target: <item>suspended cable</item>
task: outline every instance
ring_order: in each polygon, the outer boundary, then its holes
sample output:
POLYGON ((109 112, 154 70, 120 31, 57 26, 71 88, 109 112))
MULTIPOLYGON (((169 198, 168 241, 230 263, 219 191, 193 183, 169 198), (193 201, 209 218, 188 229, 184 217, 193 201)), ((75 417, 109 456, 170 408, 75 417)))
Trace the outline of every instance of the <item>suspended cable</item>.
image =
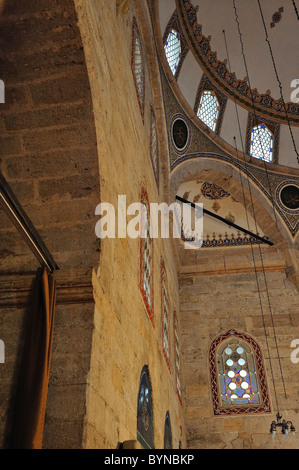
POLYGON ((282 84, 278 74, 277 67, 275 61, 273 52, 271 44, 269 38, 267 28, 264 17, 260 2, 260 0, 257 0, 261 17, 265 33, 266 39, 269 49, 276 77, 279 86, 281 99, 282 101, 285 114, 288 124, 288 126, 292 141, 297 158, 298 164, 299 162, 299 153, 298 153, 295 141, 291 127, 290 120, 288 114, 287 109, 284 98, 282 88, 282 84))
MULTIPOLYGON (((268 355, 271 374, 277 411, 279 409, 278 400, 274 378, 274 373, 272 365, 270 349, 266 327, 265 317, 261 295, 261 291, 260 284, 258 276, 256 263, 254 250, 252 241, 250 243, 252 256, 255 276, 258 293, 260 309, 261 310, 263 326, 266 344, 268 355)), ((247 205, 244 188, 242 178, 242 174, 239 168, 239 174, 242 191, 243 200, 248 228, 249 230, 250 225, 248 216, 247 205)), ((235 149, 238 155, 236 143, 236 139, 234 136, 235 144, 235 149)))
MULTIPOLYGON (((235 20, 237 25, 240 42, 241 47, 241 51, 246 72, 246 75, 248 82, 250 93, 253 111, 254 116, 256 121, 258 121, 257 112, 256 114, 256 109, 252 93, 252 89, 248 69, 247 62, 246 60, 244 47, 243 38, 240 28, 239 18, 235 2, 235 0, 233 0, 233 5, 235 13, 235 20)), ((263 146, 261 146, 263 156, 262 160, 264 164, 264 169, 265 169, 268 186, 270 198, 272 204, 272 208, 276 227, 278 222, 276 213, 274 205, 274 200, 272 192, 271 184, 266 163, 265 158, 263 146)), ((257 126, 257 134, 261 145, 260 130, 258 125, 257 126)), ((243 151, 244 154, 244 148, 243 151)))
POLYGON ((296 5, 295 0, 292 0, 292 1, 294 8, 297 18, 298 21, 299 19, 299 15, 298 10, 296 5))
MULTIPOLYGON (((267 297, 268 305, 276 348, 284 391, 285 396, 286 398, 286 392, 280 357, 279 352, 271 304, 267 280, 265 273, 265 269, 261 247, 259 244, 259 252, 265 287, 267 297)), ((279 409, 272 364, 269 346, 267 338, 267 334, 263 307, 261 297, 261 291, 257 271, 254 250, 251 242, 251 247, 254 266, 256 280, 259 296, 261 310, 269 359, 277 407, 279 409)), ((240 122, 236 102, 235 100, 235 104, 240 135, 241 142, 242 146, 244 163, 246 172, 250 197, 255 225, 256 232, 258 232, 256 217, 253 201, 253 199, 245 155, 240 122)), ((251 93, 251 88, 246 59, 245 57, 244 46, 236 7, 235 0, 233 0, 233 4, 235 12, 235 16, 239 34, 242 52, 244 63, 246 70, 249 86, 251 93)), ((249 227, 249 220, 247 212, 247 206, 241 173, 240 171, 240 182, 242 187, 242 191, 247 222, 249 227)), ((229 67, 231 69, 225 32, 223 30, 227 52, 229 67)), ((252 98, 253 107, 255 111, 253 97, 252 98)), ((235 139, 236 152, 238 152, 235 139)), ((273 198, 272 203, 274 210, 273 198)), ((268 182, 269 188, 270 190, 270 185, 268 182)))

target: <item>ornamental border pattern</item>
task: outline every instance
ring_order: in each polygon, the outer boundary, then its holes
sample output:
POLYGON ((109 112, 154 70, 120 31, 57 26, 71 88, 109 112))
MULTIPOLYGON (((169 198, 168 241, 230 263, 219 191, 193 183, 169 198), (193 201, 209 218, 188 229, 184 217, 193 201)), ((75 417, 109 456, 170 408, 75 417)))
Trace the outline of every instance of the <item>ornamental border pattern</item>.
POLYGON ((262 115, 266 115, 281 122, 289 121, 299 125, 299 104, 290 102, 284 104, 281 98, 276 100, 268 94, 260 94, 256 88, 252 90, 249 86, 246 80, 241 80, 237 79, 236 75, 228 70, 227 64, 217 58, 217 53, 211 50, 210 40, 202 34, 202 27, 197 21, 197 8, 193 6, 190 0, 176 0, 178 14, 184 27, 186 33, 203 68, 215 82, 219 86, 233 99, 235 98, 244 106, 252 109, 256 108, 262 115), (285 107, 287 112, 288 117, 286 116, 285 107))
POLYGON ((211 384, 212 399, 213 405, 214 416, 251 414, 272 413, 271 408, 266 377, 265 372, 263 359, 260 346, 254 341, 252 337, 244 333, 239 332, 233 329, 231 329, 226 332, 216 337, 211 344, 209 351, 209 364, 211 384), (260 394, 262 402, 260 406, 252 405, 245 405, 230 407, 229 408, 225 407, 220 404, 218 382, 217 376, 216 355, 217 346, 231 336, 235 336, 243 340, 250 345, 251 348, 254 353, 256 367, 256 371, 258 378, 260 394))
POLYGON ((281 174, 268 173, 263 169, 251 165, 250 163, 246 164, 227 153, 205 135, 190 119, 183 110, 181 105, 175 96, 169 84, 164 72, 161 62, 159 60, 163 101, 165 113, 165 118, 168 136, 169 159, 170 173, 172 173, 178 165, 192 159, 199 158, 210 158, 213 160, 219 160, 229 164, 240 170, 254 182, 265 195, 278 212, 286 225, 292 237, 295 238, 299 230, 299 217, 289 214, 279 205, 279 201, 273 198, 270 194, 275 194, 277 186, 285 180, 298 184, 299 178, 291 178, 281 174), (199 151, 193 150, 192 152, 179 156, 173 150, 171 136, 170 121, 175 114, 181 115, 184 119, 190 131, 192 128, 192 138, 190 144, 190 148, 199 145, 200 138, 203 136, 208 144, 213 150, 199 151), (265 189, 270 183, 271 189, 265 189), (267 181, 263 184, 263 179, 267 181))

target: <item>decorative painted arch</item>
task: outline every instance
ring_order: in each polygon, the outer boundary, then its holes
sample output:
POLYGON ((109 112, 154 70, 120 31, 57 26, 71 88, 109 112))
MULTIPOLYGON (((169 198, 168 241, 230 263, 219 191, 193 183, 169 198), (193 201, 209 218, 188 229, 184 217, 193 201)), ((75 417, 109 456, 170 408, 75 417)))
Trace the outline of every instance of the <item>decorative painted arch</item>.
POLYGON ((254 204, 256 211, 257 222, 266 233, 270 233, 272 241, 279 247, 288 245, 290 248, 294 246, 294 240, 299 229, 299 222, 294 226, 291 225, 286 213, 282 211, 275 198, 275 187, 285 180, 285 176, 272 174, 273 182, 272 199, 269 191, 261 184, 260 180, 266 181, 267 176, 263 169, 258 169, 252 165, 244 163, 238 160, 229 158, 224 155, 203 152, 187 155, 177 160, 176 164, 172 171, 170 180, 171 188, 171 196, 174 199, 180 184, 186 181, 198 178, 204 171, 204 178, 222 187, 235 196, 238 201, 243 202, 242 187, 240 183, 240 177, 243 184, 246 200, 246 206, 251 213, 251 200, 248 185, 249 180, 254 204), (274 216, 273 205, 276 211, 274 216))
POLYGON ((212 342, 209 351, 209 362, 211 385, 211 391, 214 415, 219 416, 223 415, 258 414, 271 413, 270 401, 267 382, 262 354, 261 350, 258 344, 250 335, 230 328, 229 330, 217 336, 212 342))

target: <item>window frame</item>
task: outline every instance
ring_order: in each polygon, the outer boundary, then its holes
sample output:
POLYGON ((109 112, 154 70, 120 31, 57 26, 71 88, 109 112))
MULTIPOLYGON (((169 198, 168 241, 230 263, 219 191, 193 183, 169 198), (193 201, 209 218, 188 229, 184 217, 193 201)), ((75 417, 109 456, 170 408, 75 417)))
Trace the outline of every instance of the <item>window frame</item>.
POLYGON ((176 31, 179 34, 181 46, 181 50, 179 62, 178 62, 175 74, 171 72, 175 79, 177 80, 183 63, 186 56, 189 50, 189 47, 183 33, 182 27, 181 27, 177 11, 175 11, 168 23, 165 30, 163 37, 163 47, 165 55, 166 61, 170 70, 171 70, 169 63, 166 56, 165 49, 165 44, 168 38, 169 34, 172 29, 176 31))
POLYGON ((261 349, 255 340, 250 335, 231 329, 226 332, 219 335, 212 342, 209 351, 209 358, 210 380, 213 406, 214 416, 260 414, 271 413, 271 407, 266 376, 265 371, 264 362, 261 349), (258 386, 261 402, 257 405, 253 404, 245 405, 221 405, 220 388, 218 376, 217 359, 217 351, 220 345, 231 337, 235 337, 247 343, 251 350, 254 356, 255 367, 255 371, 257 378, 258 386))
POLYGON ((137 21, 135 17, 133 17, 132 26, 132 35, 131 58, 131 67, 137 98, 143 122, 144 122, 145 98, 145 66, 143 54, 143 47, 141 39, 140 31, 138 27, 137 21), (135 55, 136 48, 136 38, 139 42, 140 51, 141 71, 141 89, 139 89, 137 81, 136 72, 135 66, 136 66, 135 62, 136 54, 135 55))
POLYGON ((216 135, 220 134, 224 114, 227 102, 227 97, 217 89, 204 73, 200 81, 196 96, 194 107, 194 112, 199 120, 205 125, 207 126, 210 131, 215 132, 216 135), (199 118, 198 114, 198 110, 200 105, 201 98, 205 91, 212 92, 216 97, 219 103, 219 107, 216 125, 214 131, 203 121, 199 118))
POLYGON ((170 340, 170 302, 169 297, 168 278, 166 270, 165 263, 163 259, 161 259, 160 267, 161 285, 161 314, 162 348, 163 355, 165 359, 169 371, 171 374, 170 359, 171 355, 170 340), (164 346, 165 334, 165 330, 164 326, 165 324, 164 319, 165 315, 164 308, 164 293, 167 297, 166 301, 167 307, 167 335, 168 355, 164 346))
POLYGON ((148 366, 144 366, 141 372, 140 376, 138 392, 137 399, 137 439, 140 444, 146 449, 154 449, 154 416, 153 409, 152 388, 151 383, 148 366), (144 429, 139 426, 140 422, 140 401, 141 389, 143 382, 145 376, 145 381, 148 389, 149 403, 149 417, 147 416, 144 417, 144 420, 141 419, 144 429), (150 431, 149 436, 145 435, 150 427, 150 431), (145 423, 147 417, 149 421, 145 423), (146 425, 148 425, 148 429, 146 429, 146 425))
POLYGON ((249 112, 248 117, 246 140, 246 152, 250 157, 252 159, 256 160, 260 160, 263 162, 271 164, 277 164, 279 155, 279 144, 280 124, 269 120, 263 117, 257 116, 249 112), (256 127, 261 125, 264 125, 272 135, 273 141, 272 161, 268 161, 261 158, 250 155, 251 151, 252 134, 252 130, 256 127))
MULTIPOLYGON (((145 291, 143 284, 144 262, 144 256, 143 258, 144 250, 144 243, 145 239, 140 236, 140 273, 139 286, 144 305, 153 327, 155 327, 154 316, 154 244, 153 239, 149 236, 148 240, 151 247, 151 305, 149 304, 148 297, 145 291)), ((150 205, 148 195, 146 189, 142 185, 140 193, 140 200, 141 204, 145 203, 147 210, 148 232, 150 229, 150 205)), ((143 233, 142 227, 140 227, 140 233, 143 233)), ((141 223, 142 225, 142 218, 141 223)))

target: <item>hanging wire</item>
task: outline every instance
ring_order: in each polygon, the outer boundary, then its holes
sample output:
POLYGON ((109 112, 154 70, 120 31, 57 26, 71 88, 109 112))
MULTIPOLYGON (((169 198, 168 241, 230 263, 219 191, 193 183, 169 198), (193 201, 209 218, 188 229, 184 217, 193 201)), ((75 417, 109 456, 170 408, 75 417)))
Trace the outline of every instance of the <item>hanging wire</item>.
POLYGON ((297 20, 299 20, 299 16, 297 7, 295 1, 296 0, 292 0, 292 1, 294 8, 297 18, 297 20))
MULTIPOLYGON (((241 32, 238 13, 236 7, 235 0, 233 0, 233 5, 235 13, 235 20, 237 25, 241 47, 241 51, 246 72, 246 75, 248 82, 250 92, 253 111, 254 116, 256 121, 258 121, 257 113, 256 112, 256 108, 253 97, 251 84, 250 81, 247 63, 245 55, 244 45, 243 40, 243 36, 241 32)), ((263 155, 262 161, 263 161, 266 174, 270 198, 272 204, 272 208, 276 227, 278 222, 276 213, 274 205, 274 201, 271 184, 268 171, 264 153, 263 146, 261 145, 263 155)), ((260 131, 259 126, 257 126, 257 134, 261 144, 260 131)), ((244 148, 243 151, 244 153, 244 148)))
MULTIPOLYGON (((252 241, 250 241, 251 250, 254 268, 254 270, 259 299, 259 303, 262 316, 262 320, 265 338, 268 355, 271 374, 277 411, 279 409, 278 400, 275 382, 274 379, 274 373, 271 358, 270 348, 268 338, 266 327, 265 317, 263 305, 262 301, 261 290, 257 269, 255 257, 254 249, 252 241)), ((239 176, 242 190, 243 202, 245 209, 247 225, 248 225, 248 231, 250 228, 250 226, 248 214, 247 205, 241 171, 239 168, 239 176)), ((235 149, 238 156, 238 152, 236 144, 236 137, 234 137, 235 145, 235 149)), ((250 187, 249 178, 248 180, 248 184, 250 187)), ((248 179, 248 174, 247 177, 248 179)))
MULTIPOLYGON (((275 61, 273 52, 271 44, 269 38, 267 28, 264 17, 262 9, 260 2, 260 0, 257 0, 261 17, 265 33, 266 41, 268 45, 276 77, 279 86, 281 99, 282 101, 285 114, 288 124, 289 131, 290 133, 294 148, 297 158, 298 164, 299 162, 299 153, 298 153, 295 141, 291 127, 290 120, 288 114, 287 109, 284 98, 282 88, 282 84, 278 74, 277 67, 275 61)), ((294 6, 296 7, 295 3, 294 6)), ((297 14, 298 16, 298 11, 297 14)))
MULTIPOLYGON (((273 315, 269 293, 268 285, 265 273, 265 269, 261 247, 259 244, 259 253, 263 275, 269 310, 275 342, 277 354, 284 391, 285 397, 287 396, 285 386, 281 363, 278 346, 277 339, 273 317, 273 315)), ((275 383, 271 358, 269 345, 268 343, 266 327, 262 302, 260 285, 257 271, 254 250, 252 242, 251 244, 251 248, 255 274, 258 291, 260 305, 264 329, 269 360, 277 408, 279 409, 275 383)), ((244 147, 237 104, 234 98, 241 143, 244 163, 250 197, 256 232, 258 232, 256 217, 248 170, 245 156, 244 147)), ((233 2, 240 39, 243 57, 245 66, 250 89, 251 90, 247 64, 244 51, 244 45, 242 39, 235 2, 235 0, 233 2)), ((248 226, 249 228, 249 222, 247 206, 241 172, 239 168, 240 179, 246 216, 248 226)), ((223 31, 224 35, 228 61, 229 67, 231 72, 231 68, 225 31, 223 31)), ((238 152, 236 142, 236 138, 234 137, 237 156, 238 152)), ((274 209, 273 201, 272 199, 273 211, 274 209)))

